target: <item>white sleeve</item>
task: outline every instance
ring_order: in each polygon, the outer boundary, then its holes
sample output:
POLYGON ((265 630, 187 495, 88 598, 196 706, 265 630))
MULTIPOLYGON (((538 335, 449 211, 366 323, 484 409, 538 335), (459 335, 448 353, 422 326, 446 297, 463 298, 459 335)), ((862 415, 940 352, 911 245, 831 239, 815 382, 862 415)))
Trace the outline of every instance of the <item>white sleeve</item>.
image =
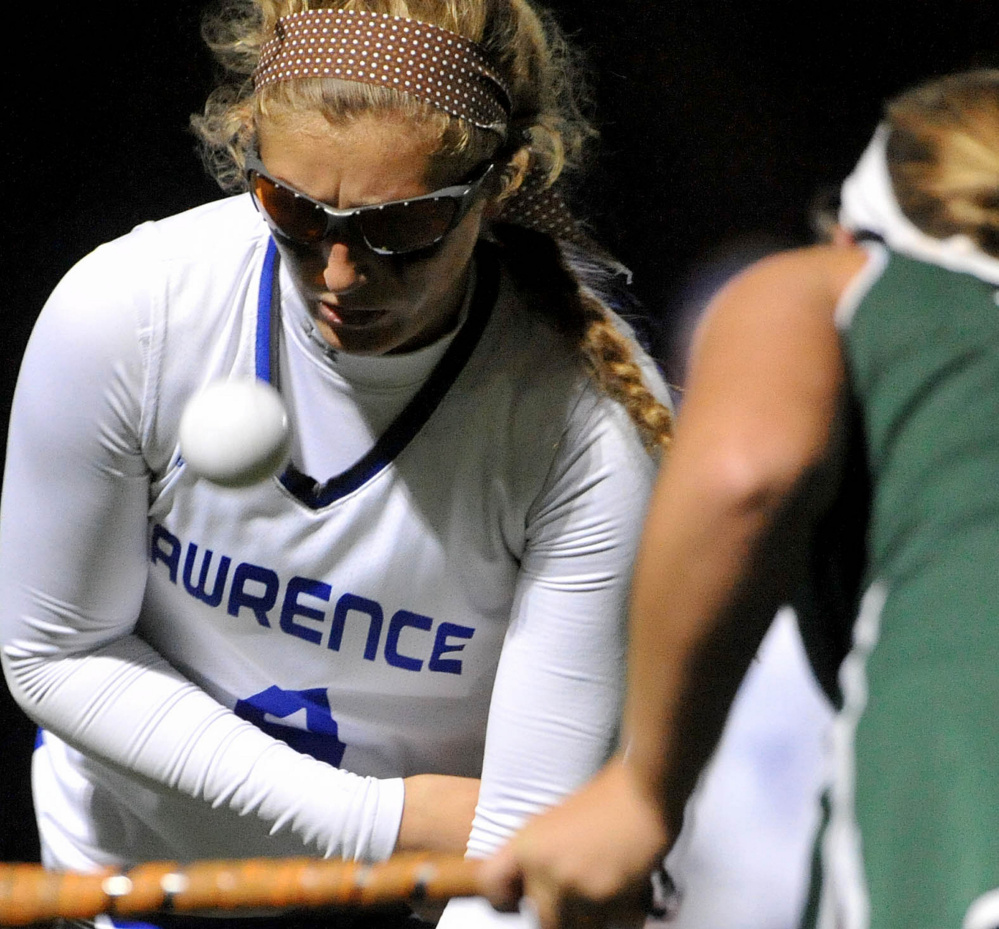
POLYGON ((141 281, 143 271, 130 267, 119 246, 99 250, 70 272, 54 293, 37 322, 22 365, 12 411, 0 519, 0 640, 4 670, 13 696, 35 721, 84 753, 159 785, 263 821, 270 833, 290 833, 301 839, 303 853, 361 858, 385 858, 394 848, 403 806, 403 781, 358 777, 301 754, 238 717, 178 673, 156 651, 133 634, 146 583, 149 474, 141 449, 149 331, 143 327, 149 298, 119 282, 126 273, 141 281))
MULTIPOLYGON (((592 776, 614 748, 623 693, 627 597, 635 553, 657 464, 643 449, 623 409, 605 400, 565 439, 550 474, 547 489, 532 514, 511 621, 503 647, 491 703, 480 795, 468 848, 469 856, 484 857, 502 845, 529 817, 558 802, 592 776)), ((438 929, 533 925, 528 915, 499 915, 482 900, 456 900, 449 903, 438 929)))

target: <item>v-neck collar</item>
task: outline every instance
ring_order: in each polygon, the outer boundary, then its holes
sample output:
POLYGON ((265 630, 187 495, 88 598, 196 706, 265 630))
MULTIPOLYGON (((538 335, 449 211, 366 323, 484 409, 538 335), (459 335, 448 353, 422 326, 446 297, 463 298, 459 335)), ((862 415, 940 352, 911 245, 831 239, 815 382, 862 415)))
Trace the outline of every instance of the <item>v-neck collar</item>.
MULTIPOLYGON (((424 383, 411 400, 366 453, 348 469, 323 481, 304 474, 291 462, 280 477, 281 484, 304 505, 312 509, 321 509, 356 490, 391 464, 419 432, 439 405, 463 369, 478 343, 495 305, 499 283, 498 260, 493 247, 481 242, 476 252, 477 269, 475 289, 466 321, 424 383)), ((281 307, 278 252, 272 238, 268 244, 259 284, 255 355, 256 377, 279 387, 278 356, 281 307)))

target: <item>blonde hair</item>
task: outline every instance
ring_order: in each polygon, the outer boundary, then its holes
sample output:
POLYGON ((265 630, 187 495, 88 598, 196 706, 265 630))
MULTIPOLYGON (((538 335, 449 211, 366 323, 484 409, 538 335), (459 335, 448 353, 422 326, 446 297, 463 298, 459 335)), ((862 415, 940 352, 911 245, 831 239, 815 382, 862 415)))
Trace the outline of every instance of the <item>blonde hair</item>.
POLYGON ((891 101, 885 110, 890 129, 887 147, 888 168, 896 198, 904 214, 923 231, 939 239, 963 233, 987 253, 999 258, 999 70, 983 69, 947 76, 914 88, 891 101))
POLYGON ((586 140, 595 135, 576 99, 579 79, 573 55, 553 21, 524 0, 227 0, 204 18, 202 35, 231 77, 210 96, 203 113, 191 121, 202 142, 207 165, 224 189, 242 188, 243 161, 259 116, 274 112, 319 111, 335 124, 374 110, 394 113, 437 133, 440 156, 457 158, 459 172, 494 154, 500 141, 497 134, 452 117, 428 104, 390 88, 333 79, 303 79, 271 85, 254 94, 251 77, 263 43, 272 35, 279 18, 311 9, 363 10, 421 20, 455 32, 480 44, 509 87, 512 104, 509 127, 507 187, 517 188, 528 171, 542 169, 550 185, 579 158, 586 140))
MULTIPOLYGON (((505 165, 498 201, 513 194, 530 174, 541 174, 550 187, 566 169, 577 166, 585 143, 597 133, 584 117, 578 94, 581 83, 573 54, 551 17, 525 0, 225 0, 204 19, 203 35, 230 77, 207 100, 204 113, 192 118, 192 126, 201 139, 205 163, 225 190, 243 187, 243 166, 260 117, 294 118, 296 112, 320 112, 336 126, 373 111, 405 120, 433 139, 432 175, 459 177, 486 159, 497 158, 505 165), (317 8, 360 10, 416 19, 454 32, 480 44, 509 89, 512 104, 506 139, 391 88, 327 78, 310 78, 271 84, 255 93, 251 77, 264 42, 273 34, 278 18, 317 8)), ((617 329, 596 290, 585 284, 558 248, 543 249, 550 262, 543 272, 561 279, 558 312, 565 317, 559 326, 573 337, 595 381, 626 408, 648 448, 666 447, 671 433, 671 413, 657 401, 644 382, 628 341, 617 329)), ((531 260, 526 250, 516 246, 523 240, 515 231, 504 237, 512 261, 531 260)))

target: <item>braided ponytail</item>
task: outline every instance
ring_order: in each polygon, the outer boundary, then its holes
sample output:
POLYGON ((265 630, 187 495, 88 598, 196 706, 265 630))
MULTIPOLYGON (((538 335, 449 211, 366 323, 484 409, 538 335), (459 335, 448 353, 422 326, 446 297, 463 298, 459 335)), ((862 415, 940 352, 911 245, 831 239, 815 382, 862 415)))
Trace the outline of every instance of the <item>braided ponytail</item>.
POLYGON ((637 428, 644 444, 650 451, 668 448, 672 435, 672 412, 657 399, 645 383, 641 369, 635 360, 630 343, 611 320, 603 304, 586 287, 580 287, 578 297, 585 325, 581 348, 591 375, 607 395, 622 405, 637 428))
POLYGON ((569 257, 557 243, 546 235, 515 226, 499 224, 494 227, 494 235, 510 256, 508 267, 517 284, 535 298, 532 303, 580 353, 590 376, 605 394, 622 405, 636 428, 643 443, 650 452, 666 449, 671 441, 673 420, 671 410, 657 399, 646 383, 629 339, 614 322, 610 309, 598 291, 600 279, 608 276, 604 265, 586 261, 585 255, 569 257))

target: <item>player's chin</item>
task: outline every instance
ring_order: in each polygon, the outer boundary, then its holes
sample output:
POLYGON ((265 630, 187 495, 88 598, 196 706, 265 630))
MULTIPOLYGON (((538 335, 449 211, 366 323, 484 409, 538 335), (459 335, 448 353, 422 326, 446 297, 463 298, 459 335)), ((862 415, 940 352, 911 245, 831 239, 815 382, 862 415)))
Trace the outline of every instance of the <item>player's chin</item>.
POLYGON ((373 319, 362 325, 320 323, 318 327, 325 341, 334 349, 349 354, 367 356, 376 356, 383 355, 398 349, 405 340, 405 334, 399 325, 386 315, 373 319))

